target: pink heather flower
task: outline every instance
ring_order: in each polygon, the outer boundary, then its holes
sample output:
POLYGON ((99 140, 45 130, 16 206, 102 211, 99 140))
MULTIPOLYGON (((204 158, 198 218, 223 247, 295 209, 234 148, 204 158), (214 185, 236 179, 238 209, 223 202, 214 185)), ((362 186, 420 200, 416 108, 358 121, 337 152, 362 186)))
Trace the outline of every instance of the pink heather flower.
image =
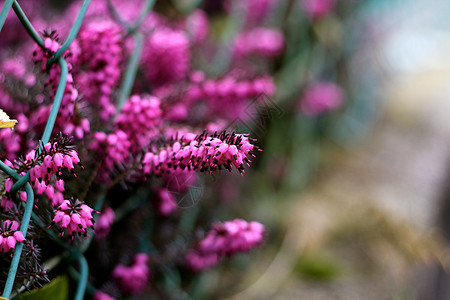
POLYGON ((190 251, 186 256, 186 260, 185 262, 188 267, 192 270, 196 272, 199 272, 209 268, 218 264, 220 260, 220 256, 219 255, 215 253, 202 255, 195 251, 190 251))
POLYGON ((190 14, 187 18, 185 22, 185 27, 188 34, 190 36, 194 43, 199 43, 205 40, 208 34, 209 30, 209 23, 207 15, 204 11, 197 9, 190 14))
POLYGON ((186 258, 187 265, 194 271, 200 271, 218 263, 220 257, 232 255, 239 252, 247 252, 261 244, 263 240, 265 228, 262 224, 254 221, 250 222, 240 219, 235 219, 235 220, 222 223, 217 223, 213 224, 212 228, 204 239, 200 241, 195 249, 189 252, 186 258))
POLYGON ((15 56, 17 57, 5 59, 2 64, 2 68, 1 69, 4 74, 8 74, 12 75, 17 79, 22 81, 28 87, 32 87, 36 82, 36 76, 32 73, 27 70, 26 62, 24 58, 20 56, 15 56))
POLYGON ((12 220, 4 220, 0 228, 0 251, 7 252, 11 251, 9 250, 14 250, 17 243, 24 243, 25 239, 21 231, 19 231, 19 222, 12 220))
POLYGON ((111 227, 114 222, 115 218, 114 210, 110 207, 106 207, 103 211, 99 216, 97 221, 96 224, 96 228, 95 237, 99 239, 103 239, 104 238, 109 234, 111 227))
POLYGON ((177 210, 177 202, 175 197, 169 190, 160 188, 156 191, 158 198, 158 212, 163 216, 168 216, 170 215, 177 210))
POLYGON ((149 81, 156 87, 175 82, 180 80, 186 77, 189 70, 191 57, 189 40, 185 33, 181 31, 176 31, 166 28, 160 28, 155 30, 144 47, 143 62, 144 71, 149 81))
POLYGON ((279 31, 274 29, 264 28, 255 28, 250 31, 239 34, 236 38, 234 44, 234 52, 237 57, 243 57, 249 55, 257 55, 265 57, 273 57, 277 56, 281 54, 284 47, 284 38, 283 34, 279 31))
POLYGON ((170 174, 178 168, 190 170, 198 170, 201 172, 211 173, 224 168, 232 173, 232 165, 242 174, 244 171, 244 164, 249 165, 250 160, 248 156, 254 156, 253 151, 257 150, 246 135, 232 133, 228 135, 225 131, 221 133, 208 136, 205 132, 189 142, 181 140, 177 141, 158 152, 147 152, 144 157, 143 162, 143 170, 145 174, 154 175, 170 174))
POLYGON ((198 248, 201 253, 217 253, 221 255, 231 255, 237 252, 246 252, 257 246, 262 242, 264 234, 264 227, 261 223, 255 222, 247 222, 241 219, 235 219, 235 220, 222 223, 217 223, 213 224, 213 228, 202 241, 199 242, 198 248))
POLYGON ((34 187, 37 194, 40 195, 45 194, 48 198, 52 200, 52 205, 55 206, 60 205, 63 199, 64 201, 62 192, 64 192, 64 181, 58 177, 62 174, 62 169, 65 169, 75 175, 74 170, 75 165, 79 165, 80 161, 78 154, 75 150, 65 151, 61 151, 61 150, 56 142, 54 143, 48 143, 44 146, 43 151, 39 158, 35 158, 35 150, 30 151, 26 156, 26 162, 34 165, 29 172, 32 186, 34 187), (43 157, 41 162, 37 161, 43 157), (55 187, 50 185, 54 183, 55 187))
POLYGON ((116 298, 111 297, 111 296, 99 290, 98 290, 94 293, 93 298, 93 300, 115 300, 116 298))
POLYGON ((115 112, 115 106, 112 98, 112 94, 120 79, 122 58, 124 54, 124 47, 122 41, 122 31, 120 27, 111 22, 91 22, 80 33, 78 39, 79 39, 80 51, 79 64, 85 66, 84 72, 80 73, 80 87, 84 98, 92 105, 98 109, 102 120, 108 120, 115 112))
POLYGON ((53 218, 51 226, 56 226, 54 225, 59 224, 60 230, 60 235, 64 235, 65 231, 72 240, 75 234, 81 234, 86 237, 87 235, 87 228, 94 228, 94 222, 92 214, 94 210, 80 201, 78 200, 64 200, 58 207, 54 212, 56 216, 53 218))
POLYGON ((301 2, 303 9, 308 16, 313 19, 319 19, 324 17, 330 13, 334 8, 335 4, 335 0, 301 0, 301 2))
POLYGON ((320 115, 327 112, 335 109, 341 106, 344 100, 344 95, 343 91, 340 87, 333 83, 329 82, 316 82, 307 88, 303 96, 298 103, 298 106, 303 113, 308 116, 315 116, 320 115))
POLYGON ((134 260, 134 264, 130 266, 121 265, 117 265, 114 269, 112 275, 115 279, 123 292, 131 294, 137 294, 143 292, 151 275, 150 270, 147 264, 148 262, 148 257, 145 253, 140 253, 135 256, 134 260))
POLYGON ((165 181, 167 185, 167 189, 172 192, 179 193, 183 193, 187 192, 190 187, 198 184, 198 178, 196 173, 194 172, 189 172, 185 170, 178 170, 174 172, 173 172, 168 176, 166 177, 165 181))
POLYGON ((246 120, 250 117, 246 110, 250 102, 253 101, 262 95, 266 95, 267 97, 271 97, 275 94, 276 88, 272 78, 268 76, 258 77, 251 80, 238 80, 231 74, 220 79, 213 80, 211 79, 192 83, 185 98, 187 102, 193 102, 196 100, 206 100, 210 109, 210 113, 217 118, 226 118, 234 120, 239 117, 242 120, 246 120))
POLYGON ((118 131, 108 134, 101 132, 96 132, 94 135, 94 141, 89 148, 98 152, 99 154, 104 156, 102 163, 101 171, 99 171, 102 180, 108 180, 110 174, 113 169, 114 165, 120 163, 128 163, 129 161, 130 150, 132 146, 131 142, 126 133, 121 130, 116 130, 118 131))
POLYGON ((150 140, 158 136, 162 122, 162 112, 160 108, 160 101, 158 98, 151 96, 143 96, 133 95, 125 104, 122 111, 117 117, 115 123, 115 127, 127 134, 129 139, 132 143, 133 148, 139 149, 149 144, 150 140))
MULTIPOLYGON (((58 130, 64 132, 65 134, 72 135, 79 139, 83 138, 89 130, 89 121, 81 116, 79 106, 77 102, 79 93, 75 86, 73 75, 73 68, 70 59, 71 53, 68 49, 63 55, 67 62, 68 72, 66 85, 62 99, 61 105, 55 125, 58 130)), ((46 72, 46 63, 61 46, 58 41, 58 34, 54 31, 50 33, 44 32, 44 49, 37 46, 33 53, 35 63, 40 64, 42 72, 46 72)), ((60 66, 55 62, 48 71, 48 77, 46 83, 50 88, 50 99, 54 98, 59 83, 60 73, 60 66)), ((51 109, 51 105, 41 105, 39 109, 33 113, 31 120, 36 123, 43 124, 47 121, 51 109)))
POLYGON ((9 211, 13 206, 14 208, 14 201, 9 197, 4 195, 4 196, 1 197, 0 202, 0 206, 5 212, 9 211))

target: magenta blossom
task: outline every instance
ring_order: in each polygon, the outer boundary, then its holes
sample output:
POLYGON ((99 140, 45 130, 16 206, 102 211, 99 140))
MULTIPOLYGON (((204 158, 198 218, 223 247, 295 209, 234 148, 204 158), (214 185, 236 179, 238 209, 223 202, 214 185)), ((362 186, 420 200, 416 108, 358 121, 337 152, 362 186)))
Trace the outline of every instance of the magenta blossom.
POLYGON ((112 98, 112 94, 119 81, 121 74, 121 65, 124 49, 120 27, 111 22, 94 22, 87 25, 79 34, 79 43, 80 49, 79 64, 86 65, 86 72, 80 72, 80 88, 84 97, 90 104, 98 109, 101 120, 108 120, 115 112, 115 106, 112 98))
POLYGON ((159 213, 163 216, 168 216, 175 212, 177 209, 177 202, 175 197, 169 190, 161 188, 157 190, 158 202, 157 206, 158 210, 159 213))
POLYGON ((21 231, 19 231, 19 222, 12 220, 4 220, 0 229, 0 251, 7 252, 14 250, 17 243, 24 243, 25 239, 21 231))
POLYGON ((302 112, 304 114, 308 116, 316 116, 333 110, 341 106, 344 100, 344 94, 341 88, 335 84, 330 82, 317 82, 312 85, 308 87, 305 92, 303 97, 298 102, 297 106, 302 112))
POLYGON ((106 207, 101 214, 100 214, 96 223, 96 230, 95 237, 98 239, 102 239, 106 237, 109 233, 112 225, 113 224, 115 219, 115 215, 114 210, 110 207, 106 207))
POLYGON ((191 56, 189 39, 185 33, 181 31, 176 31, 166 28, 162 28, 154 31, 144 49, 143 59, 144 71, 149 81, 155 86, 160 86, 178 81, 186 77, 190 67, 191 56))
MULTIPOLYGON (((83 138, 90 129, 89 121, 81 116, 78 101, 79 92, 75 87, 73 67, 71 63, 71 53, 68 49, 63 56, 68 62, 67 65, 68 71, 66 84, 55 128, 59 128, 63 133, 74 136, 79 139, 83 138)), ((46 72, 47 62, 61 46, 59 42, 58 34, 54 31, 44 33, 44 50, 37 45, 33 53, 35 62, 41 66, 42 72, 46 72)), ((50 98, 53 99, 56 93, 61 72, 59 65, 55 62, 48 71, 48 76, 46 83, 50 88, 50 98)), ((31 120, 35 120, 39 122, 44 122, 48 119, 52 105, 42 105, 34 114, 31 120)))
POLYGON ((225 132, 209 136, 206 132, 200 135, 196 136, 194 140, 188 141, 182 139, 158 151, 147 152, 144 157, 143 162, 143 170, 145 174, 154 175, 170 174, 179 168, 183 170, 196 170, 207 173, 212 173, 223 168, 231 172, 233 165, 242 175, 244 172, 244 164, 249 165, 250 161, 249 157, 254 156, 253 152, 257 150, 257 147, 253 145, 247 135, 237 134, 233 133, 229 134, 225 132))
POLYGON ((134 264, 130 266, 121 265, 117 265, 114 269, 112 275, 115 279, 124 293, 128 293, 134 295, 143 292, 147 285, 147 282, 151 276, 150 270, 147 264, 148 262, 148 256, 143 253, 139 253, 134 258, 134 264))
POLYGON ((187 264, 193 271, 199 271, 214 265, 218 262, 220 257, 232 255, 239 252, 247 252, 261 244, 264 237, 265 228, 261 223, 253 221, 251 223, 241 219, 235 219, 235 220, 222 223, 217 223, 213 224, 212 228, 204 239, 200 241, 195 249, 190 251, 185 259, 187 264))
POLYGON ((255 28, 253 30, 239 34, 235 40, 234 45, 234 52, 237 57, 243 57, 249 55, 257 55, 268 58, 277 56, 281 54, 284 47, 284 38, 283 33, 279 31, 274 29, 264 28, 255 28))
POLYGON ((190 37, 194 43, 199 43, 205 40, 208 34, 209 30, 209 23, 207 14, 204 11, 197 9, 190 14, 186 19, 185 24, 185 29, 190 37))
POLYGON ((112 297, 109 295, 99 290, 98 290, 94 293, 93 298, 93 300, 114 300, 117 298, 112 297))
POLYGON ((310 18, 315 19, 319 19, 324 17, 330 13, 334 8, 335 4, 335 0, 301 0, 301 3, 304 11, 310 18))
POLYGON ((153 96, 144 96, 132 95, 125 104, 121 112, 117 117, 115 121, 115 127, 124 132, 128 135, 128 138, 132 143, 133 148, 141 149, 143 147, 149 144, 149 140, 156 138, 160 132, 160 127, 162 123, 162 112, 160 108, 161 101, 157 98, 153 96))
POLYGON ((54 211, 55 215, 52 222, 51 226, 58 224, 59 226, 60 235, 63 235, 66 231, 69 236, 72 240, 75 234, 81 234, 87 237, 87 228, 94 228, 94 222, 92 214, 94 213, 94 210, 80 201, 78 200, 64 200, 62 204, 54 211))

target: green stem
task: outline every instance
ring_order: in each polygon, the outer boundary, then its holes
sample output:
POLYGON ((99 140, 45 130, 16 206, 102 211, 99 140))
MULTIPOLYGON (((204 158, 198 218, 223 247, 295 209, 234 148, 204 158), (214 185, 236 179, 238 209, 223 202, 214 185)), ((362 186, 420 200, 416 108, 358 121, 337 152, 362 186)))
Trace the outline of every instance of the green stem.
POLYGON ((135 45, 134 50, 129 59, 125 74, 125 76, 121 86, 118 100, 116 106, 118 114, 122 110, 123 106, 130 94, 137 72, 142 49, 143 38, 141 32, 135 32, 133 36, 134 36, 135 45))
POLYGON ((115 222, 117 222, 120 220, 129 213, 135 210, 136 209, 146 201, 145 197, 149 195, 146 193, 144 193, 140 195, 139 194, 135 196, 130 198, 123 204, 114 210, 115 216, 115 222))
MULTIPOLYGON (((71 266, 68 270, 69 274, 74 280, 79 281, 81 280, 81 277, 79 272, 72 267, 71 266)), ((97 289, 88 282, 87 281, 86 291, 91 295, 95 293, 97 289)))
POLYGON ((239 6, 239 0, 232 1, 232 10, 230 15, 227 20, 225 27, 225 31, 223 35, 221 44, 219 49, 215 55, 211 64, 210 63, 211 68, 210 72, 217 76, 221 73, 225 71, 227 66, 231 63, 232 59, 232 52, 229 46, 232 42, 237 33, 241 31, 248 13, 247 11, 243 12, 239 6))
POLYGON ((6 0, 4 4, 0 13, 0 31, 1 31, 6 19, 14 1, 15 0, 6 0))
POLYGON ((86 259, 82 254, 78 259, 80 267, 80 276, 77 288, 75 295, 74 300, 83 300, 88 280, 89 265, 86 259))
MULTIPOLYGON (((14 284, 15 278, 20 260, 20 259, 24 244, 22 243, 18 243, 15 248, 14 254, 12 259, 10 268, 9 270, 7 279, 2 297, 9 298, 14 284)), ((34 203, 34 193, 31 186, 28 182, 25 187, 27 196, 27 200, 25 209, 24 214, 22 218, 20 230, 25 238, 30 220, 34 203)))
POLYGON ((135 22, 132 26, 128 28, 128 34, 134 34, 134 33, 140 26, 152 9, 156 1, 157 0, 146 0, 146 2, 143 7, 140 14, 135 22))

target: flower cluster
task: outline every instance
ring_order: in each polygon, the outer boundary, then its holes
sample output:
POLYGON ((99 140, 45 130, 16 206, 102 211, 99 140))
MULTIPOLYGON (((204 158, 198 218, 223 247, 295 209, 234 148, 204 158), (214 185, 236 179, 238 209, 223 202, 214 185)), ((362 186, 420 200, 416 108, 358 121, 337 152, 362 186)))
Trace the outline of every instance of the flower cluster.
POLYGON ((107 294, 99 290, 97 290, 94 294, 93 296, 93 300, 114 300, 116 299, 107 294))
MULTIPOLYGON (((82 117, 78 101, 79 92, 75 87, 73 75, 73 68, 70 59, 71 54, 68 49, 64 54, 63 57, 69 60, 67 64, 68 71, 66 84, 57 120, 56 125, 63 133, 74 136, 79 139, 83 138, 90 129, 90 124, 88 119, 82 117)), ((44 32, 44 49, 37 46, 33 53, 34 59, 36 64, 40 64, 42 72, 46 72, 47 62, 58 51, 61 46, 58 41, 58 36, 56 31, 44 32)), ((50 98, 54 98, 58 86, 61 73, 60 66, 55 62, 49 69, 46 84, 50 86, 50 98)), ((37 120, 43 123, 48 119, 51 109, 51 105, 41 105, 39 109, 34 113, 33 120, 37 120)))
POLYGON ((31 72, 27 69, 26 63, 24 57, 19 56, 17 57, 11 58, 4 60, 1 66, 2 72, 6 75, 10 75, 14 76, 18 80, 23 81, 26 87, 31 88, 36 82, 36 75, 31 72))
POLYGON ((263 225, 254 221, 250 222, 240 219, 235 219, 235 220, 222 223, 217 223, 213 224, 212 228, 204 239, 200 241, 195 249, 188 253, 186 260, 188 266, 195 271, 199 271, 214 265, 219 261, 220 257, 233 255, 238 252, 247 252, 261 244, 263 240, 265 230, 263 225))
MULTIPOLYGON (((10 178, 6 178, 4 184, 4 193, 0 200, 0 207, 6 212, 7 212, 12 208, 14 207, 15 203, 12 199, 10 193, 11 189, 13 185, 13 180, 10 178)), ((24 202, 26 202, 26 192, 22 191, 19 191, 19 199, 24 202)))
POLYGON ((242 33, 236 37, 234 45, 234 52, 237 57, 244 57, 250 55, 258 55, 264 57, 273 57, 277 56, 281 54, 284 47, 284 38, 283 34, 279 31, 274 29, 264 28, 256 28, 246 32, 242 33))
POLYGON ((81 92, 86 100, 93 106, 98 108, 99 114, 102 120, 108 120, 115 112, 115 107, 111 98, 112 93, 120 78, 121 74, 121 65, 124 49, 121 40, 121 29, 113 23, 109 22, 94 22, 89 24, 80 32, 79 37, 80 54, 78 63, 86 68, 84 72, 80 72, 79 80, 81 92))
POLYGON ((0 251, 7 252, 8 252, 13 249, 15 249, 17 242, 22 243, 26 240, 25 239, 21 231, 19 231, 19 223, 16 221, 12 220, 4 220, 0 228, 0 251))
POLYGON ((203 42, 206 38, 208 34, 209 30, 209 22, 206 13, 203 11, 198 9, 194 11, 186 18, 184 26, 186 31, 190 37, 193 43, 199 43, 203 42))
POLYGON ((66 145, 55 142, 49 142, 42 147, 40 154, 36 158, 36 151, 34 150, 30 151, 26 156, 25 164, 32 166, 29 172, 32 186, 35 188, 37 194, 40 195, 45 194, 48 198, 52 200, 52 205, 55 206, 61 204, 64 199, 63 192, 65 191, 64 182, 60 177, 64 169, 70 172, 76 176, 74 170, 76 165, 80 165, 80 160, 76 151, 67 147, 66 145))
POLYGON ((104 132, 96 132, 94 135, 94 140, 90 146, 90 150, 95 150, 103 159, 100 171, 99 173, 101 177, 100 178, 107 181, 111 172, 112 172, 114 165, 118 162, 125 164, 129 162, 130 148, 131 150, 132 145, 131 141, 128 139, 128 135, 124 132, 120 130, 116 130, 118 131, 108 134, 104 132))
POLYGON ((247 135, 237 134, 233 133, 229 134, 224 131, 219 134, 209 135, 205 132, 189 142, 181 140, 175 142, 171 145, 164 148, 157 152, 147 152, 144 157, 143 162, 144 173, 151 175, 159 175, 171 173, 178 168, 192 170, 196 170, 207 173, 212 173, 223 168, 232 173, 232 165, 242 174, 244 171, 244 163, 248 164, 250 161, 248 156, 253 156, 253 151, 257 149, 251 142, 247 135))
POLYGON ((335 109, 342 105, 344 98, 343 92, 341 88, 335 84, 330 82, 316 82, 308 87, 305 92, 303 97, 298 103, 299 108, 305 115, 310 116, 316 116, 335 109))
POLYGON ((134 258, 134 264, 130 266, 121 265, 117 265, 114 269, 112 275, 115 279, 124 293, 133 294, 137 294, 141 292, 146 288, 147 282, 150 278, 151 274, 150 270, 147 264, 149 259, 147 255, 143 253, 139 253, 134 258))
POLYGON ((132 95, 124 106, 121 112, 117 117, 115 121, 115 127, 120 130, 126 133, 134 148, 140 148, 148 145, 151 140, 159 136, 160 132, 160 127, 162 123, 162 112, 160 108, 160 100, 153 96, 145 96, 141 97, 137 95, 132 95))
POLYGON ((170 215, 177 210, 177 204, 175 196, 167 189, 165 189, 161 188, 156 191, 156 193, 158 197, 158 211, 161 215, 165 216, 169 216, 170 215))
POLYGON ((110 207, 106 207, 103 211, 99 216, 97 221, 96 224, 96 228, 95 237, 99 239, 103 239, 104 238, 109 234, 111 227, 114 222, 115 218, 115 214, 113 209, 110 207))
MULTIPOLYGON (((261 95, 265 95, 271 98, 275 93, 276 89, 272 77, 266 76, 256 77, 252 79, 240 79, 238 75, 231 73, 219 79, 207 79, 203 72, 197 71, 191 74, 190 79, 191 81, 189 86, 182 98, 181 106, 187 112, 194 103, 203 100, 207 103, 208 108, 208 114, 212 117, 226 118, 232 120, 239 118, 243 120, 249 119, 247 108, 251 102, 257 103, 261 95)), ((188 116, 185 112, 184 116, 188 116)), ((177 106, 178 110, 181 109, 177 106)))
POLYGON ((166 84, 178 81, 186 77, 189 70, 191 57, 189 40, 186 34, 181 31, 177 31, 166 28, 162 28, 154 31, 146 44, 143 59, 146 75, 149 81, 156 87, 166 84))
POLYGON ((53 219, 51 226, 59 225, 59 231, 62 236, 66 231, 71 240, 77 234, 82 234, 83 236, 87 236, 87 228, 94 228, 95 223, 92 215, 94 210, 85 204, 78 200, 74 200, 65 200, 54 210, 55 216, 53 219))
POLYGON ((315 19, 319 19, 324 17, 330 13, 334 8, 336 0, 301 0, 301 3, 304 11, 310 18, 315 19))
MULTIPOLYGON (((67 36, 82 4, 87 11, 74 38, 66 41, 71 44, 61 57, 67 63, 68 73, 60 107, 53 106, 63 72, 63 61, 53 56, 63 47, 55 30, 42 33, 43 44, 35 45, 32 60, 29 51, 31 41, 28 36, 6 45, 10 50, 0 52, 0 107, 19 122, 14 131, 0 131, 0 148, 10 161, 1 159, 19 175, 28 178, 36 199, 20 187, 16 194, 12 193, 13 179, 5 176, 0 205, 1 215, 16 220, 27 217, 19 202, 32 199, 30 226, 38 229, 24 239, 16 221, 3 221, 0 233, 0 252, 11 252, 17 243, 25 243, 19 267, 41 261, 30 252, 36 252, 37 244, 43 241, 45 260, 55 253, 48 248, 65 243, 67 248, 74 247, 73 240, 93 235, 92 248, 83 254, 90 265, 97 264, 90 271, 91 285, 108 293, 97 291, 93 299, 113 299, 110 295, 131 295, 146 291, 148 297, 173 298, 171 292, 160 289, 161 275, 156 278, 155 289, 147 289, 151 274, 148 254, 137 254, 132 265, 118 265, 111 271, 120 259, 148 249, 152 242, 151 258, 159 273, 167 272, 158 266, 170 258, 172 269, 184 269, 186 245, 192 241, 198 226, 214 217, 214 204, 207 206, 205 212, 187 226, 184 217, 186 212, 178 209, 186 198, 209 197, 215 193, 201 193, 195 188, 210 181, 201 177, 198 173, 215 174, 223 170, 243 174, 259 148, 248 134, 235 134, 229 126, 238 118, 253 126, 256 109, 262 105, 263 96, 274 97, 276 89, 269 60, 281 55, 285 48, 282 31, 262 27, 274 22, 265 22, 265 18, 274 11, 276 0, 253 0, 233 1, 233 8, 228 0, 212 5, 226 13, 231 10, 242 17, 240 30, 223 39, 227 49, 217 39, 218 28, 210 26, 210 18, 217 13, 206 2, 186 15, 180 11, 189 8, 180 3, 152 7, 144 0, 112 1, 98 1, 74 3, 54 14, 49 9, 43 20, 43 5, 36 5, 30 19, 38 30, 52 24, 62 36, 67 36), (56 138, 47 143, 47 136, 59 133, 74 136, 77 148, 68 145, 66 138, 56 138), (92 204, 102 212, 94 223, 92 204), (45 136, 37 149, 35 141, 41 136, 45 136), (226 59, 216 66, 208 63, 220 61, 221 55, 226 59), (100 258, 94 251, 104 248, 100 258), (171 11, 171 16, 164 16, 164 11, 171 11), (82 159, 84 167, 78 167, 82 159)), ((223 257, 248 250, 260 244, 264 229, 241 220, 214 225, 207 238, 186 256, 192 269, 201 270, 218 263, 223 257)), ((45 274, 30 267, 23 277, 17 276, 16 281, 31 286, 34 279, 45 274)), ((57 276, 67 268, 57 267, 49 276, 57 276)), ((7 273, 6 267, 0 265, 0 273, 7 273)), ((184 272, 180 272, 183 281, 189 281, 184 272)), ((222 199, 211 199, 223 204, 222 199)), ((0 47, 6 41, 0 38, 0 47)))

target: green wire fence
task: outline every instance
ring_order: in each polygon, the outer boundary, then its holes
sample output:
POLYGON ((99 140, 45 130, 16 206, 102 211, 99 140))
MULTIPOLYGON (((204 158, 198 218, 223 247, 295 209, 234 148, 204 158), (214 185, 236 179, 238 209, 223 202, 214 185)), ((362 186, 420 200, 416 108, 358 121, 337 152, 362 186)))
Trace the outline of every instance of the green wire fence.
MULTIPOLYGON (((137 71, 142 48, 142 35, 139 31, 139 27, 145 18, 151 11, 156 0, 146 0, 139 16, 133 24, 123 21, 110 1, 107 1, 112 15, 116 20, 120 24, 126 29, 126 36, 132 36, 134 40, 134 50, 129 58, 120 90, 116 106, 119 113, 130 94, 137 71)), ((69 33, 67 38, 56 53, 48 61, 46 66, 47 70, 56 62, 59 64, 61 71, 60 79, 54 99, 50 114, 44 132, 40 141, 44 144, 48 143, 56 120, 67 81, 68 70, 67 63, 62 56, 69 47, 76 37, 80 28, 89 6, 91 0, 84 0, 78 15, 69 33)), ((29 181, 31 176, 27 173, 22 176, 20 175, 7 165, 0 161, 0 169, 12 178, 16 182, 11 189, 11 195, 15 195, 19 189, 25 188, 27 198, 24 212, 21 223, 20 230, 25 237, 29 224, 31 218, 38 219, 36 215, 32 212, 34 204, 34 193, 29 181)), ((76 250, 72 249, 66 249, 71 253, 69 261, 78 261, 79 269, 79 273, 72 268, 69 270, 69 274, 77 280, 78 284, 75 294, 74 299, 79 300, 83 299, 88 283, 89 266, 87 261, 83 254, 90 242, 90 239, 76 250)), ((29 20, 16 0, 6 0, 0 13, 0 32, 12 7, 12 9, 30 36, 40 47, 44 48, 44 42, 29 20)), ((20 243, 15 248, 2 297, 9 299, 11 295, 24 244, 20 243)), ((100 201, 100 206, 104 201, 100 201)), ((101 209, 101 207, 96 207, 96 209, 101 209)), ((57 238, 54 234, 53 238, 57 238)))

